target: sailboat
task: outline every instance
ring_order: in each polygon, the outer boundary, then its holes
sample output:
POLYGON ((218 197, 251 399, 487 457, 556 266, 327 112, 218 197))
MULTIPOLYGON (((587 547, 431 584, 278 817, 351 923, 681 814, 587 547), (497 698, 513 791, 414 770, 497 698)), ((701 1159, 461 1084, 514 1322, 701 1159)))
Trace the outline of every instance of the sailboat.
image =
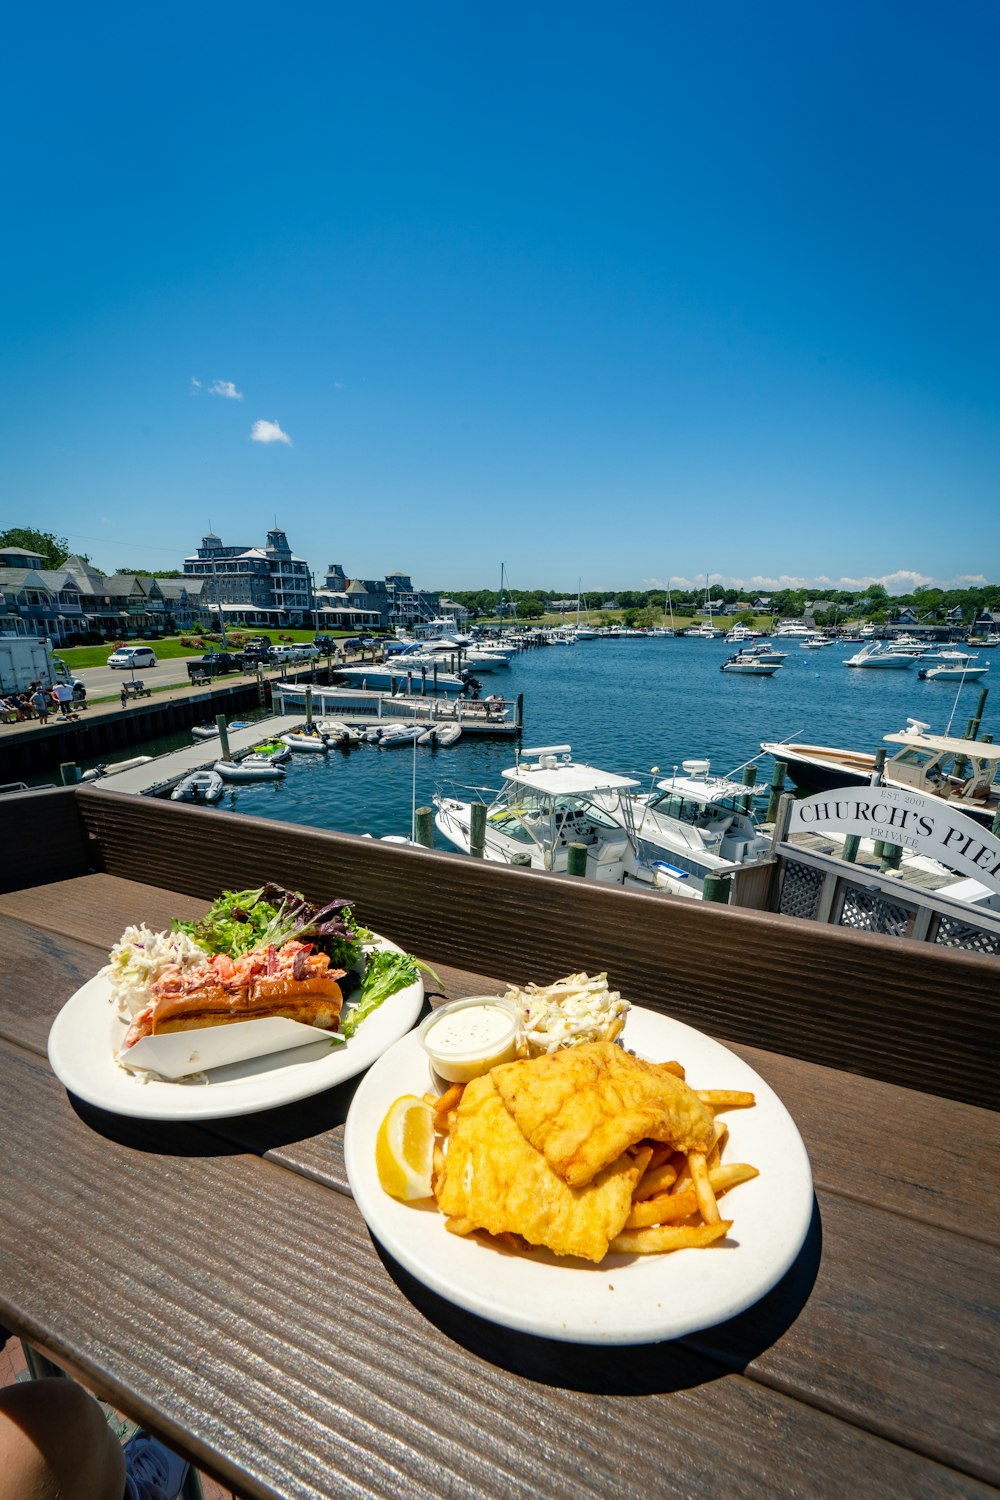
POLYGON ((588 640, 600 638, 602 632, 591 624, 589 614, 589 605, 585 607, 586 623, 581 623, 581 580, 578 579, 578 590, 576 610, 576 621, 575 634, 577 640, 588 640))

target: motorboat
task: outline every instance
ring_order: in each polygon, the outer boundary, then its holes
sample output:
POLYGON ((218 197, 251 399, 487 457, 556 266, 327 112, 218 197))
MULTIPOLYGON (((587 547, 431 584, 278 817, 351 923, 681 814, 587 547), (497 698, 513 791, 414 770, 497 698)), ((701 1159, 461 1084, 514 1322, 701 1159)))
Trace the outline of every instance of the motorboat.
POLYGON ((892 651, 899 651, 921 658, 933 651, 933 643, 929 641, 921 641, 906 632, 893 637, 890 643, 892 651))
POLYGON ((870 642, 863 646, 861 650, 849 659, 844 659, 844 664, 854 668, 883 669, 908 669, 913 663, 914 657, 894 651, 878 642, 870 642))
POLYGON ((743 675, 770 676, 781 669, 781 663, 765 661, 755 657, 750 653, 741 653, 730 657, 720 666, 723 672, 743 675))
POLYGON ((818 634, 816 630, 799 623, 788 622, 779 626, 771 635, 776 639, 798 638, 797 639, 815 638, 818 634))
POLYGON ((238 761, 228 760, 218 760, 213 768, 224 781, 245 781, 282 780, 285 775, 284 769, 264 757, 247 756, 238 761))
MULTIPOLYGON (((683 893, 700 895, 704 878, 722 868, 756 861, 770 851, 770 837, 759 830, 753 810, 754 799, 761 791, 729 777, 711 775, 708 759, 692 759, 682 762, 681 772, 656 782, 652 790, 634 798, 633 818, 641 854, 655 864, 665 856, 683 871, 688 884, 683 893)), ((668 883, 667 889, 675 889, 675 883, 668 883)))
MULTIPOLYGON (((885 785, 914 790, 945 800, 989 825, 1000 807, 1000 745, 974 739, 931 734, 927 723, 910 717, 904 730, 882 737, 894 751, 886 761, 882 777, 885 785)), ((876 773, 876 755, 862 751, 801 743, 763 742, 760 749, 787 764, 790 777, 798 788, 808 792, 835 790, 846 785, 869 785, 876 773)))
POLYGON ((214 770, 203 769, 194 771, 182 779, 171 793, 171 800, 213 803, 220 799, 224 791, 224 783, 220 774, 214 770))
POLYGON ((687 627, 683 632, 684 637, 706 639, 721 639, 725 633, 720 629, 714 627, 706 621, 696 626, 687 627))
MULTIPOLYGON (((504 772, 504 786, 487 808, 484 847, 485 859, 544 870, 566 871, 571 843, 585 845, 587 878, 600 882, 636 886, 699 899, 705 876, 760 856, 771 845, 758 832, 748 809, 754 793, 746 785, 721 778, 709 778, 709 761, 684 762, 684 775, 659 782, 651 792, 642 795, 640 781, 573 761, 570 745, 527 748, 514 766, 504 772)), ((436 827, 451 844, 467 853, 470 845, 471 801, 440 793, 434 797, 436 827)))
POLYGON ((428 691, 461 693, 466 685, 464 678, 455 673, 444 670, 432 663, 423 667, 406 666, 407 659, 405 655, 383 664, 366 664, 336 667, 337 676, 358 687, 379 690, 387 689, 421 692, 425 686, 428 691))
POLYGON ((789 653, 776 648, 765 642, 761 642, 749 648, 742 647, 737 654, 741 656, 749 656, 754 659, 765 662, 784 663, 789 653))
POLYGON ((329 747, 327 739, 314 727, 312 730, 292 731, 281 736, 282 742, 289 750, 308 753, 326 753, 329 747))
MULTIPOLYGON (((488 860, 556 872, 568 870, 570 844, 581 843, 586 847, 586 877, 607 884, 641 883, 655 888, 658 876, 649 863, 641 871, 632 817, 632 794, 642 784, 635 779, 574 762, 569 744, 525 748, 515 765, 504 771, 504 786, 487 808, 483 856, 488 860)), ((472 802, 438 793, 433 797, 436 827, 448 841, 463 852, 470 853, 472 802)))
POLYGON ((960 681, 978 681, 989 669, 989 664, 977 664, 974 658, 970 658, 964 663, 944 663, 920 667, 918 677, 923 680, 960 681))
POLYGON ((440 746, 449 746, 455 743, 462 736, 462 727, 456 723, 437 725, 436 736, 436 743, 440 746))

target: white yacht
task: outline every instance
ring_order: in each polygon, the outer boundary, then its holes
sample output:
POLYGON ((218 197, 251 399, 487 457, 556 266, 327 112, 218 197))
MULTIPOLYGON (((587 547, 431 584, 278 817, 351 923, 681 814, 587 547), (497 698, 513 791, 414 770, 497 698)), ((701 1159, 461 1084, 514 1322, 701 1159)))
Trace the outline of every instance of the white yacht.
POLYGON ((727 777, 711 776, 709 760, 693 759, 682 762, 682 775, 676 774, 655 783, 653 791, 635 797, 633 816, 641 853, 655 862, 665 856, 684 871, 694 887, 686 893, 700 895, 705 876, 733 865, 754 862, 770 850, 770 838, 759 831, 752 808, 754 796, 766 790, 753 788, 727 777))
POLYGON ((844 659, 844 664, 854 668, 883 669, 908 669, 914 662, 915 657, 894 651, 880 643, 872 641, 863 646, 855 655, 848 659, 844 659))
POLYGON ((337 676, 344 679, 352 686, 377 690, 391 689, 420 691, 425 680, 429 691, 436 685, 437 692, 462 692, 466 684, 460 676, 436 666, 432 663, 404 665, 408 658, 403 656, 382 664, 339 665, 335 668, 337 676))
MULTIPOLYGON (((883 779, 886 785, 915 790, 951 802, 962 811, 990 824, 1000 807, 1000 746, 991 742, 929 733, 929 724, 910 717, 904 730, 883 736, 885 743, 894 749, 884 768, 883 779)), ((796 786, 808 792, 822 792, 847 785, 869 785, 877 767, 874 753, 805 743, 763 742, 760 749, 785 762, 796 786)))
POLYGON ((781 663, 776 661, 765 661, 747 652, 742 652, 728 658, 720 667, 723 672, 740 675, 771 676, 781 669, 781 663))
POLYGON ((818 632, 800 623, 789 622, 781 625, 771 633, 774 639, 783 638, 812 639, 817 637, 818 632))
MULTIPOLYGON (((705 877, 757 857, 770 845, 758 832, 746 807, 754 794, 742 784, 708 776, 708 761, 684 762, 684 776, 660 781, 650 793, 641 794, 639 780, 574 762, 569 744, 525 749, 517 764, 504 772, 504 786, 487 808, 484 855, 489 860, 544 870, 567 871, 571 843, 583 843, 587 848, 586 876, 601 883, 631 885, 699 898, 705 877)), ((471 802, 439 793, 434 798, 436 827, 461 852, 470 852, 471 802)))
POLYGON ((962 663, 942 663, 935 665, 921 665, 917 676, 922 680, 936 680, 966 682, 975 682, 982 678, 989 669, 989 664, 978 664, 973 657, 962 663))
MULTIPOLYGON (((487 808, 484 853, 485 859, 542 870, 567 871, 570 843, 581 842, 587 846, 587 877, 602 883, 656 885, 656 874, 649 866, 640 874, 632 812, 632 793, 641 786, 638 780, 573 762, 569 744, 524 748, 514 766, 504 771, 504 786, 487 808)), ((438 793, 434 798, 436 827, 460 851, 469 853, 472 803, 438 793)))
POLYGON ((684 637, 707 639, 721 639, 724 633, 720 628, 713 627, 708 621, 703 621, 699 625, 686 628, 683 632, 684 637))

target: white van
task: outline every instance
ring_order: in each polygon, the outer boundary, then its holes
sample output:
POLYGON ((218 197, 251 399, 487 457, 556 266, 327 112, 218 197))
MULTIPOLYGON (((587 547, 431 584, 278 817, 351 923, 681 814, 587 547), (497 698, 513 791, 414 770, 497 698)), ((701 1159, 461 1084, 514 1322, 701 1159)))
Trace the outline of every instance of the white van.
POLYGON ((116 649, 108 659, 106 665, 114 669, 125 669, 151 667, 157 665, 157 659, 153 650, 148 647, 132 646, 124 646, 116 649))

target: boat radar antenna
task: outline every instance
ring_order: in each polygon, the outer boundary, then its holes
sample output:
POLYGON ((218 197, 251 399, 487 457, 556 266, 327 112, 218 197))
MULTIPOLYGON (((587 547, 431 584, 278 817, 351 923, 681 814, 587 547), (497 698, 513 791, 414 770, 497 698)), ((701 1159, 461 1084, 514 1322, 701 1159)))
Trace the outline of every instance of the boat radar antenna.
POLYGON ((930 727, 929 723, 907 716, 907 728, 906 732, 918 735, 924 735, 929 731, 930 727))

